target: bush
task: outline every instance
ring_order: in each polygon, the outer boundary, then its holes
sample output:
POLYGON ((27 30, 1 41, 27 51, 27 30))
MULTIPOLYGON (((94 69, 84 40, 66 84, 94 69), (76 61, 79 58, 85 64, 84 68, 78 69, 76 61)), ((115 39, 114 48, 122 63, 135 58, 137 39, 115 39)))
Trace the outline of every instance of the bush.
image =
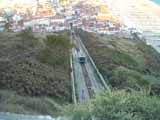
POLYGON ((45 41, 46 45, 50 47, 51 48, 58 48, 59 47, 65 49, 69 49, 71 47, 69 37, 68 36, 64 34, 65 35, 47 35, 47 37, 45 41))
POLYGON ((63 66, 64 65, 69 63, 69 50, 72 46, 71 47, 70 41, 68 37, 69 36, 63 35, 48 35, 44 41, 46 45, 46 48, 43 50, 42 50, 40 55, 39 58, 41 61, 41 62, 46 63, 53 66, 54 67, 61 65, 63 66))
POLYGON ((61 108, 62 106, 57 105, 57 104, 53 99, 45 97, 37 97, 21 96, 19 95, 15 92, 1 90, 0 93, 0 112, 8 112, 22 114, 30 114, 34 115, 35 114, 48 115, 53 115, 54 112, 54 115, 59 114, 61 112, 61 108))
MULTIPOLYGON (((3 90, 16 91, 17 94, 21 96, 25 96, 42 97, 44 96, 53 98, 59 102, 62 103, 70 102, 71 100, 70 89, 69 68, 69 47, 67 46, 68 48, 64 48, 61 41, 58 46, 54 47, 54 46, 51 47, 52 44, 47 44, 47 39, 44 40, 44 35, 43 38, 40 36, 34 37, 38 34, 32 33, 32 31, 30 30, 26 30, 19 33, 13 33, 7 34, 1 33, 0 40, 0 56, 1 54, 0 63, 0 92, 3 88, 3 90)), ((53 35, 52 35, 53 37, 57 35, 53 35)), ((69 45, 69 41, 67 41, 68 43, 69 45)))
POLYGON ((17 34, 17 36, 19 36, 24 39, 34 39, 35 38, 33 33, 32 28, 30 28, 30 27, 26 29, 17 34))
MULTIPOLYGON (((73 118, 76 118, 76 116, 79 116, 79 118, 83 118, 85 120, 89 120, 88 117, 89 116, 93 116, 97 119, 95 120, 159 120, 160 118, 160 113, 159 115, 160 109, 160 99, 156 97, 153 97, 149 96, 145 93, 141 92, 142 93, 134 92, 128 93, 124 91, 115 91, 110 93, 106 92, 101 94, 96 97, 96 99, 85 105, 82 106, 85 108, 81 109, 81 107, 82 105, 75 107, 72 112, 73 118), (85 113, 85 117, 84 115, 83 113, 85 113), (90 109, 90 113, 89 111, 90 109)), ((81 120, 79 119, 72 119, 75 120, 81 120)))
POLYGON ((136 71, 128 69, 124 67, 116 67, 118 68, 114 69, 112 73, 113 77, 111 78, 112 80, 111 79, 111 84, 115 85, 116 88, 121 88, 119 87, 125 86, 129 88, 131 88, 137 90, 144 89, 148 89, 150 86, 149 80, 143 75, 140 73, 136 71))
POLYGON ((32 30, 32 28, 28 28, 24 30, 17 34, 16 36, 20 38, 22 40, 18 41, 22 44, 18 46, 21 50, 23 50, 31 48, 32 49, 39 44, 39 42, 38 38, 36 38, 32 30))

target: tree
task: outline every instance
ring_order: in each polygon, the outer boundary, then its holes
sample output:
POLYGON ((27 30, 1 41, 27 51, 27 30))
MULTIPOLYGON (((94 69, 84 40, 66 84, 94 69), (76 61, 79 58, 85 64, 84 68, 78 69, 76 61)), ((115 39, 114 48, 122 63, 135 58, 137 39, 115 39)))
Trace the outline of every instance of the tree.
POLYGON ((6 20, 5 29, 6 31, 10 31, 11 24, 13 15, 11 12, 4 12, 3 16, 6 20))

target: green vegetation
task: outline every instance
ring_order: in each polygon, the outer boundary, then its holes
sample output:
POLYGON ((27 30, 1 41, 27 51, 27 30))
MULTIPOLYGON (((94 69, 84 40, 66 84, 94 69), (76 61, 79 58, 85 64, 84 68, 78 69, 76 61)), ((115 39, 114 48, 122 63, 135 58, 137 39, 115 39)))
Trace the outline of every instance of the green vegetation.
POLYGON ((116 92, 107 93, 109 92, 103 93, 99 94, 101 95, 96 96, 96 99, 91 101, 91 102, 85 104, 81 104, 77 106, 73 107, 74 106, 68 108, 67 110, 72 117, 72 120, 91 120, 91 116, 95 118, 97 119, 95 120, 159 120, 160 118, 160 113, 159 115, 160 107, 160 99, 156 97, 152 97, 147 94, 148 93, 140 92, 130 92, 130 93, 123 91, 114 91, 116 92))
POLYGON ((93 117, 96 120, 159 120, 160 118, 159 111, 160 113, 160 97, 152 95, 155 94, 159 95, 160 89, 160 72, 159 74, 160 66, 160 56, 151 46, 147 46, 143 41, 134 40, 130 39, 120 38, 113 36, 101 36, 91 33, 79 32, 79 34, 84 43, 91 55, 99 69, 105 78, 106 82, 109 82, 113 87, 112 92, 104 92, 96 95, 95 99, 88 101, 88 102, 76 105, 71 105, 67 107, 64 112, 71 116, 71 120, 92 120, 93 117))
POLYGON ((65 65, 69 63, 69 58, 68 53, 69 49, 73 46, 70 45, 69 39, 65 36, 63 35, 59 36, 61 35, 57 36, 53 35, 48 35, 46 40, 43 42, 45 42, 47 46, 46 49, 43 50, 40 57, 41 62, 47 63, 48 64, 54 66, 54 68, 56 68, 60 65, 64 65, 64 67, 68 67, 65 65), (54 54, 52 55, 49 54, 54 54))
POLYGON ((48 35, 48 36, 37 34, 33 34, 31 29, 28 29, 17 34, 13 33, 0 33, 0 67, 0 111, 7 112, 27 113, 36 114, 52 114, 59 110, 55 104, 65 104, 71 102, 70 86, 69 67, 69 50, 71 46, 68 37, 65 33, 57 35, 48 35))
POLYGON ((91 33, 81 32, 80 36, 84 42, 100 71, 103 75, 106 81, 114 87, 112 92, 104 92, 95 96, 95 98, 85 103, 74 105, 65 105, 71 102, 70 79, 69 75, 70 71, 69 64, 69 50, 72 46, 69 41, 69 37, 66 33, 52 34, 34 34, 30 28, 17 34, 13 33, 0 33, 0 108, 0 112, 7 112, 28 114, 32 114, 36 115, 40 114, 45 115, 54 115, 69 116, 70 119, 75 120, 91 120, 91 116, 99 120, 160 120, 160 98, 153 94, 160 94, 160 56, 152 47, 148 46, 142 41, 128 39, 111 36, 101 36, 91 33), (118 88, 119 90, 113 90, 118 88))
MULTIPOLYGON (((13 14, 5 12, 4 11, 3 16, 6 20, 5 29, 5 31, 9 31, 7 32, 12 31, 10 29, 12 20, 13 14)), ((0 2, 1 2, 1 1, 0 0, 0 2)))
POLYGON ((94 60, 100 71, 103 75, 107 83, 108 82, 114 87, 112 88, 125 89, 131 90, 132 89, 138 90, 145 89, 150 90, 154 94, 159 94, 160 86, 160 71, 159 73, 160 67, 160 56, 151 46, 147 46, 143 41, 130 39, 120 38, 113 36, 100 36, 92 33, 80 32, 80 36, 81 38, 84 42, 94 60))
POLYGON ((19 95, 15 92, 3 90, 1 90, 0 93, 0 112, 7 112, 23 114, 27 114, 37 115, 41 114, 46 115, 55 115, 53 116, 59 115, 59 114, 62 110, 63 105, 60 105, 51 98, 43 96, 44 97, 37 97, 25 96, 19 95))

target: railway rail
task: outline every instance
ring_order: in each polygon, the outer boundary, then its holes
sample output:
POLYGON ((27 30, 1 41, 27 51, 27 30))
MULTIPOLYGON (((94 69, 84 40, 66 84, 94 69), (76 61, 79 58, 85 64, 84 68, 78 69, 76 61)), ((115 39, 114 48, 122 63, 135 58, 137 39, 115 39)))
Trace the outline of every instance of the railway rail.
POLYGON ((85 81, 89 95, 90 98, 93 98, 95 93, 94 92, 93 88, 92 83, 89 77, 85 64, 80 65, 82 66, 83 76, 84 74, 85 80, 85 81))

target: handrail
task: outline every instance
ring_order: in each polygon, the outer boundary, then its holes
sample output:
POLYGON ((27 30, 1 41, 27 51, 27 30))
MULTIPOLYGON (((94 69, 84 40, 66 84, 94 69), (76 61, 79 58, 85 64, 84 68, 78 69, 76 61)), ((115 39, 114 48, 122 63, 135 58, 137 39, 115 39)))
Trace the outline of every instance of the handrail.
MULTIPOLYGON (((74 69, 73 66, 73 51, 72 53, 73 47, 70 51, 70 64, 71 74, 70 72, 71 76, 71 80, 72 92, 72 99, 75 105, 76 104, 77 104, 76 94, 75 83, 74 69)), ((73 42, 72 37, 72 33, 69 34, 71 34, 70 38, 71 36, 70 41, 71 45, 73 42)), ((72 32, 72 31, 71 30, 71 32, 72 32)))

